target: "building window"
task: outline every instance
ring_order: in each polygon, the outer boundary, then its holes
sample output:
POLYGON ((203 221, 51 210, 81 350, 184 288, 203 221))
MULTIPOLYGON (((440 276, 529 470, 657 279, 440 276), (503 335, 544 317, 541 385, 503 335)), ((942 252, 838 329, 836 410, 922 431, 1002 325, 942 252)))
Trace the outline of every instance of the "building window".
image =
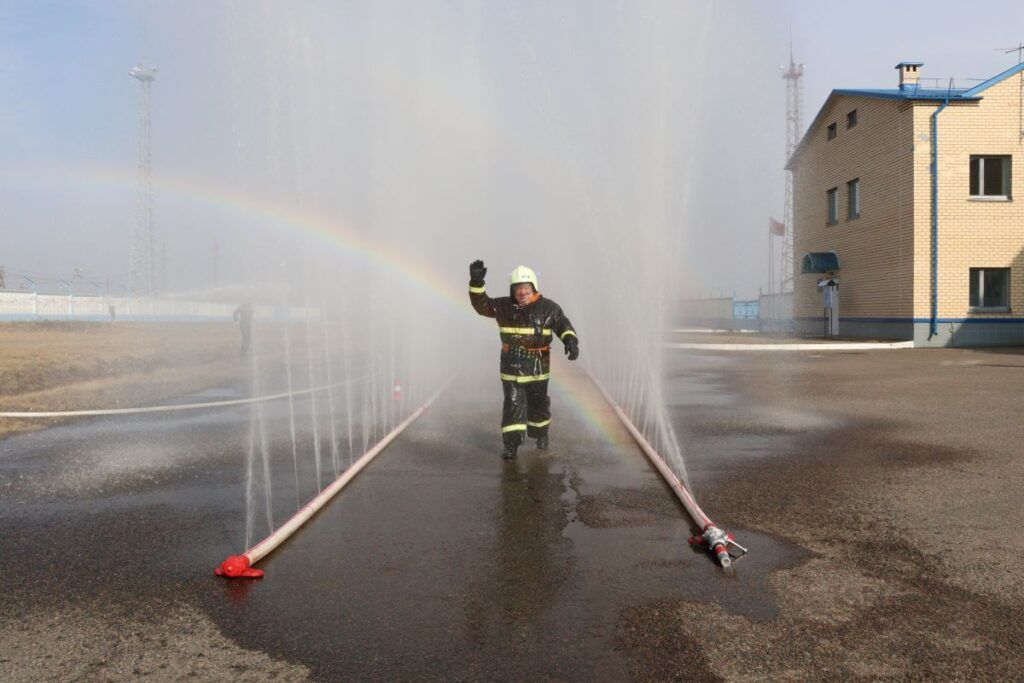
POLYGON ((858 121, 857 116, 857 109, 850 111, 847 115, 847 127, 848 129, 856 126, 858 121))
POLYGON ((827 139, 831 140, 837 137, 837 128, 834 122, 827 127, 827 139))
POLYGON ((847 182, 848 200, 848 219, 858 218, 860 214, 860 203, 859 182, 859 178, 847 182))
POLYGON ((989 198, 1008 199, 1010 195, 1010 173, 1011 169, 1010 156, 979 156, 971 155, 970 160, 970 196, 976 198, 989 198))
POLYGON ((970 306, 972 310, 1009 311, 1009 292, 1010 268, 970 268, 970 306))
POLYGON ((838 223, 838 188, 833 188, 827 191, 827 201, 828 221, 828 225, 833 225, 838 223))

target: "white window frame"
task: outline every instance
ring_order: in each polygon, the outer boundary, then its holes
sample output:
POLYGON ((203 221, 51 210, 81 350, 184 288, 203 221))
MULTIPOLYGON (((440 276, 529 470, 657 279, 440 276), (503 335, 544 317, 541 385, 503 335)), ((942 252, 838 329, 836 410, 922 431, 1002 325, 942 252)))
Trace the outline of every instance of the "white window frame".
POLYGON ((969 196, 970 200, 989 201, 1009 201, 1011 197, 1012 162, 1011 155, 971 155, 968 164, 973 165, 974 161, 978 160, 978 189, 981 194, 973 194, 970 187, 970 166, 968 175, 969 185, 969 196), (1003 165, 1003 185, 1005 189, 1005 194, 991 195, 984 194, 984 169, 986 161, 996 160, 1003 165))
POLYGON ((838 187, 833 187, 826 192, 827 198, 827 225, 834 225, 838 224, 838 187))
POLYGON ((859 177, 847 182, 848 200, 848 210, 847 219, 852 220, 860 217, 860 184, 859 177))
POLYGON ((1011 283, 1011 269, 1007 267, 973 267, 969 269, 969 287, 968 285, 969 309, 972 312, 1010 312, 1009 306, 1011 299, 1010 285, 1011 283), (976 276, 978 279, 978 298, 979 304, 983 304, 985 296, 984 285, 986 271, 997 271, 1005 271, 1006 277, 1005 285, 1006 295, 1006 305, 995 306, 973 305, 970 300, 970 279, 976 276))

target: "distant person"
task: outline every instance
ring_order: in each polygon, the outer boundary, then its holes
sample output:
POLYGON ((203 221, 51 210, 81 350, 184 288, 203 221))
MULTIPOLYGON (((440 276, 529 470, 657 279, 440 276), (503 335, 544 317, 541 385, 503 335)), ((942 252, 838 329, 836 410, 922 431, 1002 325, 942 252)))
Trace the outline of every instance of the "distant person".
POLYGON ((233 320, 238 321, 241 335, 241 345, 239 355, 243 358, 248 356, 250 351, 253 310, 251 303, 246 302, 239 305, 235 310, 233 314, 233 320))
POLYGON ((569 360, 575 361, 579 355, 578 338, 569 320, 555 302, 540 295, 535 272, 524 266, 519 266, 511 273, 509 296, 491 299, 485 292, 486 267, 480 259, 470 265, 469 293, 472 306, 478 314, 496 319, 501 339, 500 373, 504 396, 502 419, 503 459, 513 460, 525 437, 535 438, 537 449, 546 450, 549 444, 548 431, 551 419, 549 398, 547 392, 550 373, 550 347, 553 335, 557 335, 562 341, 569 360))
POLYGON ((116 310, 115 305, 112 304, 108 306, 108 309, 111 322, 115 321, 116 319, 116 310))

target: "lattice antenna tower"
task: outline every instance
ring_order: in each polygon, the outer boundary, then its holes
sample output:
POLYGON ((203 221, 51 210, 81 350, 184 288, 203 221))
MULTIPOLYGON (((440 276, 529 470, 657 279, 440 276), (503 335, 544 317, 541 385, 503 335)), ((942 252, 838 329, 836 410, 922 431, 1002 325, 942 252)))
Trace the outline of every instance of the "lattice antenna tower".
MULTIPOLYGON (((787 143, 786 148, 786 162, 788 163, 800 141, 803 130, 802 115, 803 85, 804 64, 794 62, 792 44, 790 44, 790 58, 788 66, 779 67, 783 70, 782 77, 786 81, 787 99, 786 130, 787 143)), ((779 292, 784 293, 793 292, 793 192, 792 171, 785 170, 785 200, 783 216, 785 231, 780 251, 779 284, 779 292)))
POLYGON ((136 207, 136 219, 132 235, 128 281, 129 296, 151 297, 154 293, 154 246, 151 147, 152 138, 151 125, 151 87, 158 69, 154 67, 147 67, 140 63, 129 71, 129 75, 138 80, 140 93, 138 131, 138 193, 136 207))

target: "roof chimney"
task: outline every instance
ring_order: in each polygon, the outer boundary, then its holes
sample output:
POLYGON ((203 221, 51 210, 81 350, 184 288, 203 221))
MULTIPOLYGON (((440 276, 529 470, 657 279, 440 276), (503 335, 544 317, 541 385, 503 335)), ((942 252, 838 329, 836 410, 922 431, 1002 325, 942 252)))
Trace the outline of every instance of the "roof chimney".
POLYGON ((899 73, 899 88, 902 90, 908 90, 917 89, 919 82, 920 75, 919 70, 924 64, 920 62, 901 62, 895 66, 899 73))

